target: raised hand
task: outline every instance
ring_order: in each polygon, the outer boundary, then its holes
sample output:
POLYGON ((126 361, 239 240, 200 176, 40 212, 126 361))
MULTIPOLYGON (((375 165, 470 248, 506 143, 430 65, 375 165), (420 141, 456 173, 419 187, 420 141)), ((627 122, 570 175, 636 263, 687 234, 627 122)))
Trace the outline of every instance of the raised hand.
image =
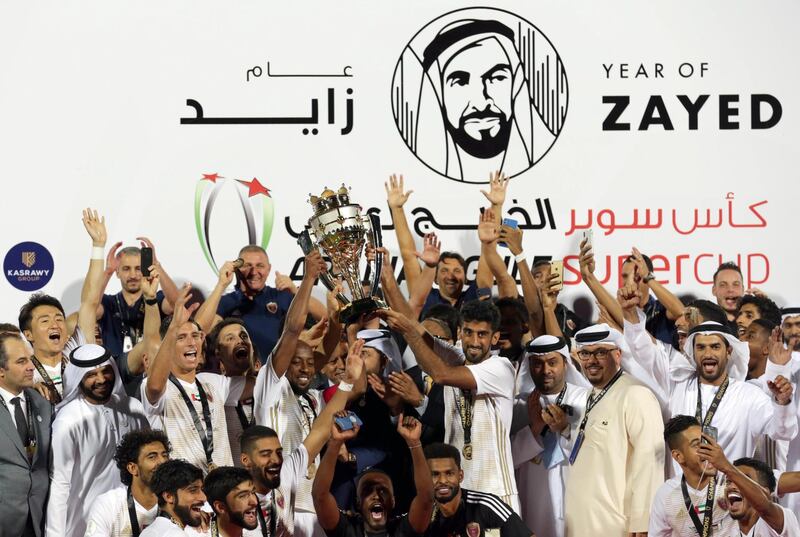
MULTIPOLYGON (((353 428, 345 430, 341 430, 336 423, 335 419, 333 421, 330 441, 335 444, 343 444, 357 436, 360 429, 360 427, 357 423, 353 423, 353 428)), ((334 418, 340 418, 349 419, 348 412, 349 411, 343 410, 334 414, 334 418)))
POLYGON ((141 244, 139 245, 142 247, 147 247, 151 249, 153 253, 153 260, 154 264, 158 264, 157 260, 156 251, 153 242, 147 237, 142 236, 140 237, 136 237, 136 240, 139 240, 141 244))
POLYGON ((315 249, 308 253, 305 257, 305 263, 304 278, 309 278, 314 282, 319 276, 321 274, 327 270, 327 265, 319 251, 315 249))
POLYGON ((633 246, 631 256, 633 259, 636 268, 635 273, 636 271, 637 282, 645 277, 651 273, 640 251, 635 247, 633 246))
POLYGON ((191 284, 186 282, 180 290, 174 306, 174 310, 171 322, 172 325, 178 328, 190 320, 191 316, 200 304, 195 302, 188 306, 186 305, 191 295, 191 284))
POLYGON ((435 268, 438 263, 441 251, 441 243, 438 239, 435 233, 429 233, 425 235, 423 242, 423 249, 422 253, 416 251, 414 255, 430 268, 435 268))
POLYGON ((323 317, 310 328, 302 332, 298 338, 300 340, 308 344, 312 349, 316 349, 321 343, 327 331, 328 325, 328 317, 323 317))
POLYGON ((490 179, 489 183, 490 187, 489 191, 481 190, 481 192, 493 206, 502 206, 505 200, 509 179, 505 174, 498 170, 490 174, 490 179))
POLYGON ((501 225, 499 233, 499 239, 507 244, 510 251, 515 256, 523 252, 522 242, 523 232, 521 228, 513 228, 506 225, 501 225))
POLYGON ((113 274, 117 269, 119 265, 119 259, 116 254, 123 243, 121 241, 114 244, 109 251, 107 255, 106 260, 105 273, 109 275, 113 274))
POLYGON ((294 295, 297 291, 297 287, 289 276, 276 271, 275 278, 275 286, 278 291, 288 291, 294 295))
POLYGON ((387 309, 385 310, 381 310, 376 314, 385 320, 391 329, 396 331, 403 335, 409 334, 415 331, 416 329, 415 325, 403 314, 391 309, 387 309))
POLYGON ((393 392, 398 394, 405 402, 416 407, 422 404, 424 397, 417 387, 410 375, 405 372, 391 372, 388 378, 389 384, 393 392))
POLYGON ((227 288, 231 284, 234 275, 236 271, 236 261, 226 261, 220 268, 218 275, 218 285, 222 286, 222 288, 227 288))
POLYGON ((387 196, 387 201, 390 209, 398 208, 402 208, 414 190, 404 191, 404 180, 402 174, 398 176, 393 174, 390 177, 388 182, 385 182, 385 188, 387 196))
POLYGON ((787 365, 791 360, 792 356, 792 352, 790 348, 784 344, 782 331, 780 327, 773 328, 770 338, 770 348, 769 359, 774 363, 781 365, 787 365))
POLYGON ((778 375, 774 381, 767 381, 768 386, 776 401, 779 405, 784 406, 788 405, 792 401, 793 389, 791 384, 784 376, 778 375))
POLYGON ((498 240, 499 236, 499 227, 494 219, 494 213, 490 208, 485 210, 480 214, 478 228, 478 234, 479 238, 482 243, 490 244, 498 240))
POLYGON ((421 422, 412 416, 405 416, 401 413, 398 418, 397 430, 406 442, 408 446, 418 446, 420 443, 422 428, 421 422))
POLYGON ((580 243, 580 253, 579 262, 581 273, 584 278, 588 275, 593 275, 595 270, 595 265, 594 254, 592 250, 592 245, 584 238, 580 243))
POLYGON ((546 310, 554 311, 557 305, 557 297, 559 292, 558 287, 561 282, 559 275, 551 272, 546 275, 546 280, 542 286, 538 287, 539 296, 543 308, 546 310))
POLYGON ((542 418, 543 410, 540 400, 541 395, 537 388, 528 396, 527 405, 529 424, 532 432, 536 437, 540 436, 546 425, 546 424, 542 418))
POLYGON ((559 433, 566 429, 569 424, 566 413, 558 405, 552 404, 542 411, 542 419, 552 431, 559 433))
POLYGON ((364 343, 364 339, 356 339, 349 349, 345 367, 346 371, 346 382, 350 384, 357 385, 362 384, 361 382, 364 371, 364 360, 361 354, 364 343))
POLYGON ((84 212, 82 218, 83 224, 92 241, 94 246, 104 247, 107 240, 107 234, 104 217, 100 217, 97 211, 88 208, 82 211, 84 212))
POLYGON ((623 310, 633 310, 639 306, 640 299, 640 295, 637 283, 629 282, 619 289, 617 293, 617 300, 623 310))
POLYGON ((159 287, 160 275, 156 266, 155 265, 151 267, 150 277, 143 277, 140 284, 145 300, 151 300, 155 298, 159 287))
POLYGON ((367 377, 367 381, 372 388, 381 400, 391 409, 399 407, 401 403, 401 399, 400 395, 394 392, 391 387, 386 384, 382 378, 377 375, 370 373, 367 377))

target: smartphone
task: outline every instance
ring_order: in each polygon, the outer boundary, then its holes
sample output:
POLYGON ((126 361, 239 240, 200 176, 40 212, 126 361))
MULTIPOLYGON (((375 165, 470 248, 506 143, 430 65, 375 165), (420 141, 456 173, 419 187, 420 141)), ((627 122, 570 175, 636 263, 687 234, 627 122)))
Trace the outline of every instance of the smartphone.
MULTIPOLYGON (((702 427, 702 434, 713 438, 714 442, 717 442, 718 438, 718 429, 711 425, 702 427)), ((705 439, 702 439, 701 442, 706 443, 705 439)))
POLYGON ((141 272, 143 276, 148 277, 150 276, 150 272, 149 268, 153 265, 153 250, 148 247, 142 247, 141 250, 140 262, 141 272))
MULTIPOLYGON (((516 229, 518 228, 518 221, 515 219, 507 218, 502 219, 502 224, 509 227, 516 229)), ((503 241, 499 241, 497 245, 503 247, 507 248, 507 244, 503 241)))
POLYGON ((593 230, 590 228, 583 231, 583 238, 586 242, 587 246, 588 244, 591 250, 593 243, 593 230))
POLYGON ((559 291, 563 289, 563 260, 553 260, 550 264, 550 270, 551 274, 555 274, 558 276, 557 281, 557 285, 552 289, 559 291))
POLYGON ((338 428, 342 431, 350 430, 354 428, 356 425, 360 427, 364 424, 357 415, 351 411, 347 411, 347 416, 343 417, 339 417, 333 418, 338 428))

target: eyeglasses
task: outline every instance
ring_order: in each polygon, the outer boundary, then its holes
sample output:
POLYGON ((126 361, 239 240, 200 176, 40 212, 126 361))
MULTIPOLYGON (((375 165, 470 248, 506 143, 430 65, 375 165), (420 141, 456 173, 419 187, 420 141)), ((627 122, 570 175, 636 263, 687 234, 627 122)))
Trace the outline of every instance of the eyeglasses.
POLYGON ((604 360, 613 349, 605 348, 600 348, 593 351, 585 350, 580 350, 577 354, 580 360, 587 361, 593 357, 597 358, 599 360, 604 360))

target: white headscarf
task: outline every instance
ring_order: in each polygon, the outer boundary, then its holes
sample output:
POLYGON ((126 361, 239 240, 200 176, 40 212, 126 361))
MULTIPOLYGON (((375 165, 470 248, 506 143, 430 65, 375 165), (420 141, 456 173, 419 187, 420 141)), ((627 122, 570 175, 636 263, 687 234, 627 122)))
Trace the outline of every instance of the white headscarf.
POLYGON ((364 346, 376 349, 388 358, 385 374, 395 371, 399 372, 403 370, 402 356, 399 347, 392 334, 389 330, 379 329, 367 329, 358 332, 357 338, 365 341, 364 346))
POLYGON ((534 356, 540 356, 553 352, 557 352, 563 356, 567 364, 565 378, 566 382, 573 385, 584 387, 589 387, 590 385, 583 375, 577 369, 574 365, 566 341, 562 338, 557 337, 550 335, 542 335, 529 342, 525 349, 528 354, 534 356))
POLYGON ((719 323, 712 321, 707 321, 693 327, 688 333, 687 337, 683 350, 685 354, 689 357, 693 364, 695 363, 694 352, 693 346, 695 337, 699 334, 704 335, 716 334, 724 338, 732 349, 728 360, 727 369, 730 370, 731 366, 743 362, 746 364, 749 362, 749 355, 745 355, 740 340, 733 335, 727 327, 719 323))
POLYGON ((781 322, 783 323, 787 318, 800 316, 800 307, 786 307, 781 310, 781 322))
POLYGON ((127 397, 116 362, 108 350, 98 344, 86 343, 75 347, 69 354, 69 362, 65 369, 62 400, 56 407, 56 412, 80 395, 80 387, 86 374, 96 369, 111 365, 114 373, 114 385, 111 396, 127 397))

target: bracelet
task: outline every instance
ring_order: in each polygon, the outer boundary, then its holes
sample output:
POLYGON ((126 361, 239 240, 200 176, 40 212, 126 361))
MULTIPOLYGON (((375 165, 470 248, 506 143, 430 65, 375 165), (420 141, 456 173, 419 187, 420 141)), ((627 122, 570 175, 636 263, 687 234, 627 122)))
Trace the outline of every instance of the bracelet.
POLYGON ((341 382, 338 385, 338 390, 345 392, 351 392, 353 389, 353 384, 347 383, 343 381, 339 381, 341 382))
POLYGON ((413 445, 409 445, 408 448, 411 449, 412 449, 416 448, 421 447, 421 442, 419 442, 413 445))
POLYGON ((145 304, 150 306, 159 304, 158 303, 158 299, 156 298, 148 299, 150 298, 145 298, 144 301, 145 304))
POLYGON ((524 251, 522 251, 517 255, 515 256, 515 260, 518 264, 524 261, 526 261, 526 255, 524 251))
POLYGON ((94 260, 103 260, 105 257, 104 247, 100 246, 93 246, 91 259, 94 260))

